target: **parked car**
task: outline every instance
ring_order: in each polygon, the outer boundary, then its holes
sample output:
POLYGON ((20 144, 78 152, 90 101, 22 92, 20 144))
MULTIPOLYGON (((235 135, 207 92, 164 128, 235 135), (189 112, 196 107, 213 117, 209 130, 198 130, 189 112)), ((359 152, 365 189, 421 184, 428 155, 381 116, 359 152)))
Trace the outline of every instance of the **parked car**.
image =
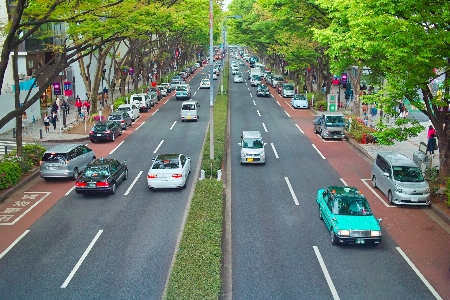
POLYGON ((115 194, 117 186, 123 181, 128 179, 128 173, 127 162, 120 163, 118 160, 110 158, 101 158, 95 160, 88 164, 81 174, 81 175, 77 180, 75 184, 75 192, 78 194, 106 193, 115 194))
POLYGON ((155 106, 156 103, 158 103, 158 96, 156 92, 149 91, 148 94, 147 94, 150 101, 150 105, 151 107, 155 106))
POLYGON ((286 82, 283 82, 279 81, 275 87, 275 90, 277 94, 281 94, 281 92, 282 88, 285 83, 286 82))
POLYGON ((314 128, 314 132, 320 134, 322 139, 328 138, 337 139, 344 139, 345 137, 344 129, 345 125, 344 115, 339 112, 327 112, 315 118, 313 122, 314 128))
POLYGON ((148 89, 147 93, 152 93, 152 92, 156 94, 157 96, 157 101, 159 101, 163 98, 162 97, 160 90, 156 87, 152 87, 148 88, 148 89))
POLYGON ((139 108, 134 104, 122 104, 118 107, 117 111, 123 111, 127 112, 130 116, 133 122, 138 118, 140 117, 140 115, 139 108))
POLYGON ((79 174, 86 166, 90 162, 96 158, 96 156, 92 149, 82 144, 61 144, 47 150, 44 154, 40 162, 40 177, 46 180, 54 178, 69 178, 73 180, 77 179, 79 174))
POLYGON ((244 77, 240 74, 236 74, 235 76, 234 74, 233 81, 235 83, 243 83, 244 81, 244 77))
POLYGON ((293 97, 295 93, 295 89, 293 84, 285 83, 287 84, 282 85, 281 88, 281 96, 284 98, 289 97, 293 97))
POLYGON ((268 75, 265 76, 265 82, 267 85, 271 85, 272 84, 272 80, 273 76, 268 74, 268 75))
POLYGON ((295 94, 291 101, 291 106, 294 108, 309 108, 309 104, 307 99, 305 95, 303 94, 295 94))
POLYGON ((152 164, 148 172, 147 179, 149 189, 166 188, 182 188, 186 186, 186 182, 189 175, 191 171, 191 159, 182 154, 159 154, 156 158, 152 159, 152 164))
POLYGON ((163 97, 167 96, 167 92, 168 94, 166 87, 162 85, 158 85, 157 88, 159 90, 161 97, 163 97))
POLYGON ((161 83, 160 85, 166 88, 167 93, 170 93, 172 90, 170 84, 171 83, 161 83))
POLYGON ((330 233, 330 238, 331 244, 335 245, 340 243, 357 244, 370 244, 376 246, 381 242, 382 236, 382 232, 379 223, 381 219, 376 219, 373 215, 368 201, 358 189, 354 187, 342 186, 330 186, 327 188, 318 190, 316 197, 316 201, 319 206, 319 216, 324 222, 330 233))
POLYGON ((134 94, 130 96, 130 102, 137 106, 139 108, 139 112, 148 112, 148 111, 151 107, 150 100, 148 96, 148 94, 143 93, 141 94, 134 94))
POLYGON ((191 97, 191 89, 189 84, 185 84, 181 85, 178 85, 175 91, 176 92, 175 97, 176 95, 176 100, 183 99, 190 99, 191 97))
POLYGON ((126 112, 122 111, 115 111, 117 112, 113 112, 108 116, 108 120, 111 121, 113 121, 119 124, 119 126, 123 129, 121 130, 126 130, 128 126, 131 126, 132 122, 130 115, 126 112))
POLYGON ((116 137, 122 135, 122 130, 121 126, 117 123, 113 121, 99 121, 94 124, 94 125, 89 134, 89 138, 91 142, 102 141, 114 141, 116 137))
POLYGON ((266 85, 260 84, 259 84, 257 88, 256 95, 258 97, 262 96, 263 97, 270 97, 270 93, 269 89, 266 85))
POLYGON ((271 81, 271 83, 272 87, 276 87, 279 81, 280 82, 284 82, 285 80, 283 76, 281 75, 273 75, 271 81))

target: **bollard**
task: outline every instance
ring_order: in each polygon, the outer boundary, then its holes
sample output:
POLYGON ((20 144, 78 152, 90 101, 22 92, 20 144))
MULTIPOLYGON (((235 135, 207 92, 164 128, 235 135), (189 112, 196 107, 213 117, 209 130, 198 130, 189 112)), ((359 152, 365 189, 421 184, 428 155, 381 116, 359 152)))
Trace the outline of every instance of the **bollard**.
POLYGON ((222 170, 220 168, 217 172, 217 181, 221 181, 222 174, 222 170))
POLYGON ((13 138, 17 137, 16 136, 16 128, 13 128, 13 138))
POLYGON ((67 123, 66 118, 66 112, 64 108, 63 113, 63 125, 65 128, 66 125, 66 121, 67 123))
POLYGON ((40 129, 40 139, 44 138, 43 137, 42 129, 40 129))
POLYGON ((205 171, 203 170, 201 170, 200 176, 199 180, 203 180, 205 177, 205 171))

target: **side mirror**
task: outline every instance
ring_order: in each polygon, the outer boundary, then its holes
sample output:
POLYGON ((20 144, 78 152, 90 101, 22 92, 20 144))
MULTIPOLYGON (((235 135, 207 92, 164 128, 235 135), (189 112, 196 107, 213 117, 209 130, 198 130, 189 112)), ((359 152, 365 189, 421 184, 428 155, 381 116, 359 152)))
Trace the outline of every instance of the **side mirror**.
POLYGON ((150 159, 154 162, 155 160, 155 158, 150 159))
POLYGON ((377 219, 378 222, 381 222, 382 220, 382 218, 377 219))
POLYGON ((268 145, 266 144, 268 143, 264 143, 264 146, 268 145))
POLYGON ((239 141, 238 146, 242 146, 242 143, 240 142, 239 141))
POLYGON ((198 104, 197 107, 200 107, 200 104, 198 104))
POLYGON ((389 173, 383 173, 383 176, 388 177, 389 177, 389 173))

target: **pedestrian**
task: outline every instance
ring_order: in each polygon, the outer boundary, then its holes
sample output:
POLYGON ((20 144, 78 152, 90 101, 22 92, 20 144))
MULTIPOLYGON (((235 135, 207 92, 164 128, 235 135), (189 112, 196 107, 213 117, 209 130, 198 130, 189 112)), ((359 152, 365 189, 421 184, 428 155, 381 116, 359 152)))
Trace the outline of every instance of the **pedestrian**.
POLYGON ((376 106, 373 106, 371 109, 371 111, 372 121, 377 114, 377 110, 376 106))
POLYGON ((44 116, 43 120, 45 129, 45 132, 49 132, 50 120, 50 119, 47 113, 45 113, 44 116))
POLYGON ((70 104, 67 99, 65 99, 62 104, 62 106, 64 110, 67 113, 65 114, 69 114, 70 108, 70 104))
POLYGON ((429 128, 427 134, 427 138, 430 138, 432 134, 436 135, 436 132, 433 126, 431 125, 429 125, 429 128))
POLYGON ((58 120, 58 116, 56 111, 55 110, 52 114, 52 118, 51 121, 53 125, 54 129, 55 131, 56 129, 56 124, 58 120))
POLYGON ((362 109, 364 117, 367 116, 367 111, 368 109, 367 104, 363 104, 362 109))
POLYGON ((366 114, 364 117, 364 122, 365 126, 368 126, 368 117, 366 114))
POLYGON ((58 112, 58 108, 59 110, 57 103, 56 105, 56 101, 54 101, 52 105, 51 113, 52 112, 53 113, 54 112, 58 112))
POLYGON ((89 115, 90 107, 90 103, 89 99, 85 101, 84 100, 83 107, 87 113, 87 115, 89 115))
POLYGON ((78 96, 78 94, 75 102, 75 107, 77 108, 79 116, 81 113, 82 104, 81 100, 78 96))
POLYGON ((434 150, 437 150, 437 142, 435 136, 435 134, 432 134, 428 140, 426 154, 432 154, 434 158, 434 150))
POLYGON ((26 111, 24 111, 22 117, 22 130, 27 130, 28 124, 27 114, 26 111))
POLYGON ((61 103, 62 104, 60 99, 57 95, 56 101, 55 102, 58 108, 57 111, 59 111, 61 107, 61 103))

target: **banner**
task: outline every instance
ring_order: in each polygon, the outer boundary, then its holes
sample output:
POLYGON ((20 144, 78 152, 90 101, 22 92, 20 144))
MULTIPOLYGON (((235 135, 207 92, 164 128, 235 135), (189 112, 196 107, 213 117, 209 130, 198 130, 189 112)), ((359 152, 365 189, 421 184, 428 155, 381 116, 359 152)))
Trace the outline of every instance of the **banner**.
POLYGON ((61 95, 61 89, 60 82, 55 82, 54 81, 53 86, 54 95, 61 95))
POLYGON ((65 81, 64 84, 64 96, 71 96, 73 95, 72 84, 71 82, 65 81))

